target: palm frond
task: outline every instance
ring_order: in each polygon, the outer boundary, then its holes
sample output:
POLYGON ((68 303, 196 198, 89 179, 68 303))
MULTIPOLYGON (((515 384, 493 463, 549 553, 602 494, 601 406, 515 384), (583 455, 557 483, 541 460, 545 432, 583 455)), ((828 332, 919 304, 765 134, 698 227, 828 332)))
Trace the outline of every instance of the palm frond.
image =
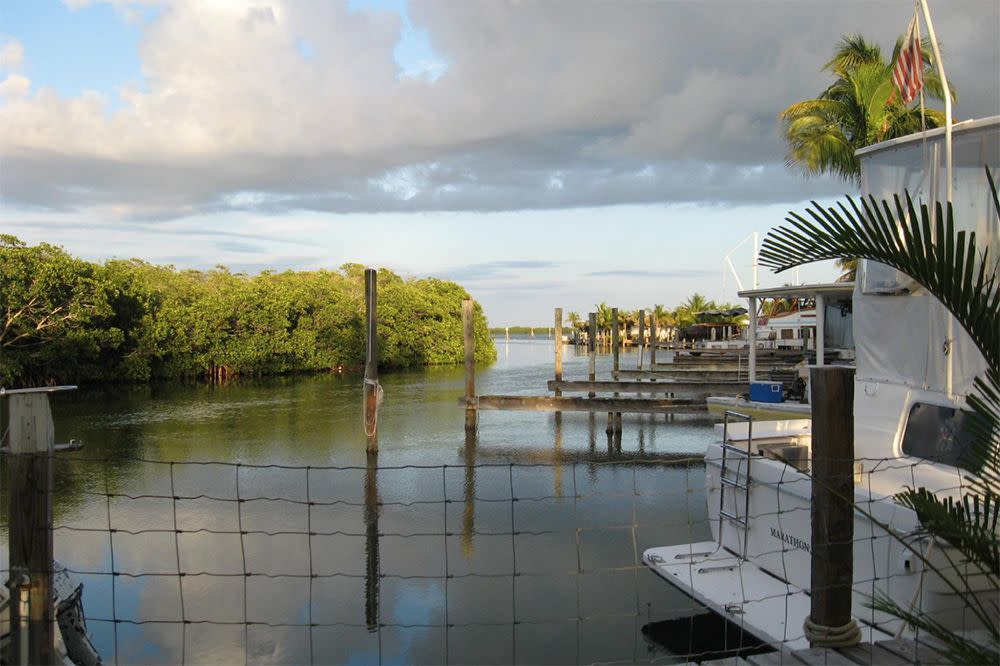
POLYGON ((874 609, 904 620, 909 625, 934 637, 944 646, 943 651, 952 664, 993 664, 1000 663, 1000 654, 995 640, 991 646, 981 645, 969 640, 923 613, 902 606, 884 594, 877 593, 868 606, 874 609))
MULTIPOLYGON (((938 297, 964 328, 993 369, 1000 368, 1000 292, 995 260, 977 246, 975 232, 956 231, 950 202, 944 211, 938 203, 933 223, 928 205, 921 205, 919 212, 908 192, 903 203, 899 196, 894 197, 894 207, 887 201, 878 202, 873 195, 858 201, 847 196, 847 203, 825 209, 814 201, 806 211, 809 219, 791 211, 786 219, 790 226, 777 228, 767 235, 760 251, 760 263, 779 272, 816 261, 843 258, 863 258, 886 264, 908 275, 938 297)), ((987 176, 996 201, 996 187, 988 169, 987 176)))
POLYGON ((1000 519, 1000 496, 990 490, 984 497, 974 494, 964 496, 960 502, 951 497, 941 498, 924 488, 906 490, 894 496, 901 504, 913 510, 927 530, 956 548, 969 561, 980 567, 995 578, 1000 574, 1000 542, 997 538, 996 530, 1000 519))
MULTIPOLYGON (((936 205, 933 222, 928 205, 921 205, 919 211, 907 192, 904 202, 896 195, 893 205, 870 196, 857 201, 849 197, 835 208, 823 208, 814 202, 806 212, 808 218, 793 212, 786 219, 789 225, 771 231, 765 239, 760 252, 760 263, 779 272, 807 263, 826 259, 863 258, 886 264, 908 275, 937 297, 969 335, 987 362, 989 372, 975 380, 968 404, 974 416, 970 421, 974 436, 966 464, 978 474, 969 489, 983 495, 989 487, 1000 485, 1000 280, 997 260, 977 245, 975 232, 955 231, 952 206, 936 205)), ((986 171, 996 213, 1000 217, 1000 201, 992 174, 987 167, 986 171)))

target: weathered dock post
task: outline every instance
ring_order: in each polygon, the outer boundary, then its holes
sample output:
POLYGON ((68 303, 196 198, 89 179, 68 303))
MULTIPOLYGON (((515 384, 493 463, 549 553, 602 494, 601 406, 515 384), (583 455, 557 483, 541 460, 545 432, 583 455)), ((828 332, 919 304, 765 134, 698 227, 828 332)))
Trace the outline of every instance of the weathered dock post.
POLYGON ((364 424, 367 441, 367 453, 378 453, 378 410, 380 405, 382 389, 378 381, 377 301, 377 271, 373 269, 365 269, 366 335, 366 359, 364 375, 364 424))
POLYGON ((810 369, 810 380, 812 395, 812 480, 811 587, 810 614, 804 622, 805 634, 813 647, 843 647, 858 644, 862 633, 851 615, 853 574, 854 498, 854 400, 854 372, 851 367, 828 367, 810 369))
MULTIPOLYGON (((562 380, 562 356, 563 352, 562 345, 562 308, 556 307, 554 313, 554 322, 555 340, 554 379, 558 382, 562 380)), ((557 388, 554 393, 557 398, 562 395, 562 391, 557 388)))
POLYGON ((613 378, 617 380, 617 374, 620 368, 620 337, 618 315, 618 309, 613 307, 611 311, 612 321, 612 327, 611 342, 612 350, 613 372, 613 378))
POLYGON ((9 450, 8 463, 9 489, 9 577, 11 639, 4 661, 9 664, 55 664, 55 648, 53 590, 53 481, 52 458, 54 451, 54 432, 47 394, 38 392, 9 395, 9 450))
POLYGON ((638 335, 637 350, 638 354, 637 369, 642 370, 643 366, 643 350, 645 338, 644 339, 645 325, 645 311, 641 309, 638 312, 638 335))
POLYGON ((657 324, 655 312, 652 312, 650 318, 650 336, 651 340, 650 347, 650 370, 655 370, 656 358, 657 332, 657 324))
POLYGON ((466 408, 465 415, 465 430, 475 430, 477 423, 477 411, 474 407, 475 395, 475 349, 473 308, 474 304, 472 299, 464 299, 462 303, 462 312, 464 339, 465 389, 466 408))
MULTIPOLYGON (((589 381, 596 381, 596 336, 597 332, 596 313, 592 312, 589 315, 588 353, 589 361, 589 381)), ((588 397, 593 398, 596 394, 593 392, 589 392, 588 397)))
MULTIPOLYGON (((618 379, 618 373, 620 369, 620 338, 618 309, 613 307, 611 311, 612 321, 612 328, 611 339, 613 368, 612 377, 616 382, 618 379)), ((621 430, 621 412, 609 412, 608 416, 609 420, 608 429, 613 432, 621 430)), ((619 397, 619 392, 614 392, 613 397, 619 397)))

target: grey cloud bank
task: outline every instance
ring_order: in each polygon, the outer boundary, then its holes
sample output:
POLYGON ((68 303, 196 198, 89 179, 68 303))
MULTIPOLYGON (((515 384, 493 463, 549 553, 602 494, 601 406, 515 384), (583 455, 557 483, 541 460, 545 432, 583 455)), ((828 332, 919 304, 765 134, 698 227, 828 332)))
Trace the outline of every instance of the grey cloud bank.
MULTIPOLYGON (((349 11, 346 2, 263 2, 251 9, 192 0, 177 0, 144 27, 140 49, 147 85, 124 88, 122 108, 111 113, 98 94, 65 100, 49 89, 33 87, 10 66, 0 72, 0 150, 4 205, 156 222, 201 213, 237 211, 280 214, 292 210, 350 212, 485 211, 586 207, 638 203, 708 202, 724 204, 786 202, 843 193, 849 186, 823 178, 808 183, 785 168, 777 115, 788 103, 820 93, 829 80, 819 70, 843 33, 862 32, 887 50, 905 27, 913 7, 904 2, 494 2, 410 1, 410 16, 448 66, 438 78, 401 76, 392 54, 401 25, 395 13, 349 11)), ((988 1, 936 3, 934 16, 950 77, 959 92, 958 119, 1000 113, 1000 3, 988 1)))

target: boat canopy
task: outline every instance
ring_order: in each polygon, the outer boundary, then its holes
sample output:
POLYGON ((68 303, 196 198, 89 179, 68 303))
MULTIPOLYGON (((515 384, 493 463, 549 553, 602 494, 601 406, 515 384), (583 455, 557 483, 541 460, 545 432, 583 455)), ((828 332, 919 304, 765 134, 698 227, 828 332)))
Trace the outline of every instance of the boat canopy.
MULTIPOLYGON (((910 278, 892 268, 873 261, 861 261, 859 268, 859 288, 854 302, 858 379, 889 383, 938 392, 950 399, 969 394, 974 378, 986 371, 985 359, 947 310, 910 278)), ((984 168, 1000 169, 1000 116, 968 121, 953 126, 953 202, 955 230, 975 233, 979 250, 988 249, 992 258, 1000 251, 1000 223, 994 208, 984 168)), ((907 191, 916 205, 945 200, 944 129, 934 129, 877 144, 856 152, 861 164, 863 192, 878 199, 890 199, 907 191)))

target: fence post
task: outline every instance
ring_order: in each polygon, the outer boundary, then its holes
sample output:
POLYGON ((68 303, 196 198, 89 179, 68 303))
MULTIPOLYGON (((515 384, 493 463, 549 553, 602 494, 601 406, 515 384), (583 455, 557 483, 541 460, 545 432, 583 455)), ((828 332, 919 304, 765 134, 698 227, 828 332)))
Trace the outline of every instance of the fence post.
MULTIPOLYGON (((557 382, 562 380, 562 308, 557 307, 554 312, 555 336, 555 374, 554 378, 557 382)), ((555 391, 555 396, 561 396, 562 392, 558 387, 555 391)))
POLYGON ((54 664, 54 611, 52 585, 53 571, 53 481, 52 458, 54 447, 53 425, 47 395, 43 393, 27 393, 9 396, 9 431, 10 453, 8 460, 9 494, 9 524, 10 608, 11 643, 4 662, 10 664, 54 664))
POLYGON ((378 382, 377 304, 377 271, 373 269, 365 269, 366 325, 366 359, 364 377, 364 421, 367 440, 367 452, 372 453, 378 453, 378 440, 377 427, 380 386, 378 382))
POLYGON ((854 490, 853 468, 854 464, 854 372, 852 368, 828 366, 809 370, 812 395, 812 469, 811 596, 810 615, 805 622, 805 633, 812 647, 840 647, 859 643, 861 634, 851 615, 853 574, 854 490))
MULTIPOLYGON (((589 315, 588 355, 589 357, 589 381, 594 382, 596 379, 596 338, 597 332, 596 313, 592 312, 589 315)), ((593 398, 596 394, 590 391, 587 396, 593 398)))
POLYGON ((475 391, 475 350, 473 309, 474 303, 472 299, 463 299, 462 306, 462 312, 464 339, 465 389, 466 408, 465 417, 465 430, 475 429, 477 424, 477 411, 474 407, 475 391))

